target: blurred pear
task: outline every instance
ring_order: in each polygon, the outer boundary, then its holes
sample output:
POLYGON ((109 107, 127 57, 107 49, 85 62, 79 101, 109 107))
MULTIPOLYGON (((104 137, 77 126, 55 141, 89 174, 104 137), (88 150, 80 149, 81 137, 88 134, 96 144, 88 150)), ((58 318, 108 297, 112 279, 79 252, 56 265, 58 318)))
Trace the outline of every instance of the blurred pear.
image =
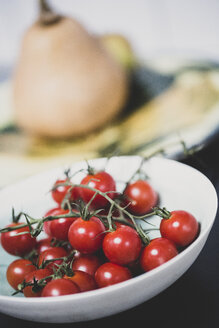
POLYGON ((45 1, 41 1, 42 9, 40 17, 26 32, 23 39, 20 56, 15 70, 13 95, 16 121, 19 126, 33 135, 51 137, 65 137, 85 135, 111 121, 122 110, 127 98, 128 90, 128 81, 125 69, 105 49, 98 38, 92 35, 75 19, 60 16, 52 12, 45 1))

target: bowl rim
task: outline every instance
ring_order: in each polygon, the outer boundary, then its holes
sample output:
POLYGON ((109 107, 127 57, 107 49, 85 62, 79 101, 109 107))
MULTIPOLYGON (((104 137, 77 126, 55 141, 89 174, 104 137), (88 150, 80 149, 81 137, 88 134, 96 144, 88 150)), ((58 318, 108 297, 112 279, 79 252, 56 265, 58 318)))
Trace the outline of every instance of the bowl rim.
MULTIPOLYGON (((28 303, 35 304, 41 303, 45 304, 52 303, 57 303, 67 301, 77 301, 82 300, 85 298, 92 298, 104 294, 106 295, 120 289, 126 288, 126 286, 136 284, 146 279, 157 275, 168 267, 178 262, 195 248, 201 241, 204 237, 208 235, 215 220, 218 207, 218 200, 217 193, 211 181, 201 172, 191 166, 187 164, 182 163, 175 160, 156 156, 155 156, 147 161, 163 161, 167 162, 181 166, 186 167, 199 174, 201 178, 205 180, 208 184, 212 191, 211 199, 214 206, 211 212, 211 216, 203 230, 201 230, 197 238, 188 246, 183 250, 175 257, 171 259, 167 262, 156 268, 150 271, 141 274, 128 280, 121 282, 117 284, 81 293, 52 297, 41 297, 37 298, 33 297, 29 298, 21 297, 16 297, 5 295, 0 295, 0 301, 6 301, 14 303, 24 304, 28 303)), ((10 184, 0 190, 0 194, 7 189, 19 187, 20 184, 25 183, 32 180, 36 178, 56 171, 61 168, 60 166, 31 176, 27 178, 21 180, 15 183, 10 184)), ((113 158, 125 158, 129 157, 136 158, 143 158, 140 156, 133 155, 135 156, 114 156, 113 158)), ((103 157, 104 158, 96 158, 90 160, 92 161, 100 160, 104 160, 107 158, 103 157)), ((84 163, 84 161, 75 161, 71 166, 77 163, 84 163)))

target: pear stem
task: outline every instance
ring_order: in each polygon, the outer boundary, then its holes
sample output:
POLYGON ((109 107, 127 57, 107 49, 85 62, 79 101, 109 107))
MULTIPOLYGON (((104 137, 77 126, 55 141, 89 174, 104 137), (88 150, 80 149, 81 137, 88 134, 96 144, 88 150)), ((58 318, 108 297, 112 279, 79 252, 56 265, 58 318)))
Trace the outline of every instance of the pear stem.
POLYGON ((45 26, 54 24, 58 22, 62 17, 62 16, 54 12, 50 6, 49 6, 47 1, 45 0, 39 0, 39 22, 41 25, 45 25, 45 26))
POLYGON ((40 7, 40 11, 43 12, 48 11, 46 12, 51 11, 51 9, 46 0, 39 0, 40 7))

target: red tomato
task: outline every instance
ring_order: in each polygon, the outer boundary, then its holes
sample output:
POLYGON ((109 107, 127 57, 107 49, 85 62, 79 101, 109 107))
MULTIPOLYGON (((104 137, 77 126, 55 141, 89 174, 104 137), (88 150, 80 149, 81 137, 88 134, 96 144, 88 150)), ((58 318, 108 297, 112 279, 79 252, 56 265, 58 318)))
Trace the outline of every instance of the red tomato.
MULTIPOLYGON (((24 227, 19 229, 7 232, 1 233, 1 243, 3 248, 10 254, 18 256, 23 256, 28 253, 35 247, 36 243, 36 238, 32 237, 30 233, 19 235, 18 234, 22 232, 30 232, 29 227, 24 227)), ((13 223, 7 226, 8 227, 15 227, 20 225, 23 223, 13 223)))
POLYGON ((50 281, 43 289, 41 296, 44 297, 50 297, 66 295, 73 294, 80 292, 79 288, 75 283, 68 279, 61 278, 59 279, 55 279, 50 281))
MULTIPOLYGON (((115 221, 114 219, 113 224, 115 225, 115 229, 122 228, 120 227, 125 227, 130 226, 124 223, 126 222, 122 223, 124 222, 115 221)), ((132 224, 132 223, 131 219, 127 219, 128 223, 132 224)))
POLYGON ((31 272, 36 270, 36 268, 32 263, 31 261, 24 259, 18 259, 14 261, 8 266, 6 274, 8 283, 15 289, 17 289, 18 284, 20 284, 23 282, 25 275, 26 275, 31 272))
POLYGON ((94 276, 95 273, 98 268, 102 263, 101 259, 97 256, 93 254, 83 254, 79 256, 80 257, 74 259, 72 267, 73 271, 79 270, 87 273, 90 275, 94 276))
POLYGON ((51 244, 52 238, 50 237, 42 239, 38 241, 37 242, 36 247, 37 253, 38 255, 42 253, 44 251, 48 249, 54 247, 51 244))
POLYGON ((105 228, 102 222, 96 217, 93 217, 88 220, 83 220, 82 218, 78 218, 77 220, 73 222, 69 229, 68 236, 69 241, 73 248, 78 250, 79 252, 84 253, 93 253, 97 251, 97 250, 101 248, 104 235, 105 228))
POLYGON ((66 194, 70 188, 70 186, 59 185, 66 183, 66 179, 57 179, 53 187, 53 189, 51 193, 52 197, 57 204, 61 205, 62 202, 66 194))
POLYGON ((69 180, 63 179, 57 179, 55 183, 51 195, 52 193, 52 199, 53 197, 54 201, 60 205, 64 199, 64 198, 71 187, 71 189, 69 197, 70 200, 73 201, 77 200, 80 197, 79 192, 79 188, 77 187, 73 187, 69 185, 68 186, 60 185, 65 183, 69 180))
MULTIPOLYGON (((67 244, 66 241, 62 247, 67 251, 68 255, 72 254, 73 249, 70 243, 68 242, 67 244)), ((77 258, 79 255, 81 253, 76 250, 74 250, 74 258, 77 258)))
POLYGON ((170 218, 166 219, 162 219, 160 226, 160 231, 162 236, 174 242, 177 246, 181 246, 183 247, 189 245, 195 239, 197 235, 199 230, 199 226, 198 222, 195 217, 191 214, 185 211, 177 210, 179 211, 175 211, 171 212, 170 218))
POLYGON ((62 278, 68 279, 71 281, 73 281, 79 288, 81 292, 83 292, 93 290, 97 288, 97 286, 94 277, 87 273, 82 271, 79 271, 75 270, 73 276, 69 277, 71 276, 64 275, 64 277, 62 278))
POLYGON ((162 238, 157 238, 152 240, 144 249, 141 255, 140 262, 141 266, 144 271, 148 271, 153 269, 161 265, 177 255, 179 253, 178 252, 173 242, 165 238, 160 237, 162 238))
MULTIPOLYGON (((67 252, 64 248, 60 247, 53 247, 46 250, 39 255, 38 262, 39 268, 43 263, 43 262, 47 260, 51 260, 67 256, 67 252)), ((64 261, 61 259, 59 260, 55 260, 46 265, 46 268, 52 269, 57 267, 56 264, 59 265, 64 261)))
POLYGON ((140 256, 136 261, 132 262, 127 265, 128 268, 131 272, 133 276, 137 276, 143 273, 143 271, 140 264, 140 256))
MULTIPOLYGON (((74 217, 64 218, 65 217, 57 219, 51 221, 50 224, 50 235, 58 240, 68 241, 68 232, 69 228, 71 225, 77 218, 74 217)), ((69 213, 69 210, 60 209, 56 211, 55 215, 65 215, 69 213)))
MULTIPOLYGON (((116 190, 116 187, 115 182, 111 175, 104 171, 102 171, 92 175, 88 175, 84 178, 82 180, 80 184, 85 185, 87 185, 100 191, 106 193, 104 192, 114 191, 116 190)), ((96 195, 94 199, 91 204, 91 207, 96 208, 101 208, 105 207, 108 203, 108 202, 104 197, 100 195, 96 195)), ((80 188, 80 195, 82 199, 83 199, 85 203, 88 203, 94 195, 95 193, 94 191, 84 188, 80 188)), ((106 195, 112 199, 114 199, 115 195, 115 193, 113 192, 106 195)))
MULTIPOLYGON (((46 234, 50 236, 51 235, 50 228, 51 221, 45 221, 43 225, 43 228, 46 234)), ((46 215, 45 213, 44 217, 52 216, 55 216, 58 210, 59 212, 60 208, 61 207, 57 207, 55 208, 50 209, 47 213, 46 211, 46 215)))
POLYGON ((97 269, 97 270, 95 274, 95 279, 97 283, 97 284, 100 288, 112 285, 129 279, 132 277, 130 270, 127 268, 114 263, 108 262, 103 264, 97 269))
POLYGON ((112 262, 121 265, 126 265, 136 260, 139 256, 141 251, 142 245, 141 240, 137 232, 133 228, 126 226, 122 226, 114 231, 109 233, 104 237, 103 244, 103 250, 106 257, 112 262))
POLYGON ((80 188, 75 186, 75 188, 74 186, 71 190, 71 193, 70 198, 71 202, 74 202, 81 198, 80 193, 80 188))
POLYGON ((124 192, 124 194, 127 203, 130 203, 127 209, 134 214, 139 215, 141 215, 145 214, 151 210, 157 204, 158 200, 158 195, 149 183, 143 180, 139 180, 129 184, 126 188, 124 192))
MULTIPOLYGON (((49 277, 52 273, 52 271, 47 268, 45 269, 40 269, 33 271, 26 275, 24 279, 28 284, 28 282, 33 283, 35 279, 37 281, 38 281, 44 278, 49 277)), ((40 289, 38 291, 34 291, 32 286, 28 286, 23 289, 24 296, 27 297, 40 297, 42 293, 42 288, 38 288, 40 289)), ((49 283, 47 282, 50 281, 51 278, 49 278, 45 280, 45 283, 49 283)))

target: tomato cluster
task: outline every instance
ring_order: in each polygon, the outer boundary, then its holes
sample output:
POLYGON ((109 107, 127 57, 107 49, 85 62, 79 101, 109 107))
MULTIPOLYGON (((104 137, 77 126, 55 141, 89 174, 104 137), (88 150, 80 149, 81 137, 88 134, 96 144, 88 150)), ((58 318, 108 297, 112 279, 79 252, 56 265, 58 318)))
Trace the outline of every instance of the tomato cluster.
POLYGON ((30 221, 26 224, 25 222, 13 223, 1 230, 1 245, 8 253, 20 257, 11 263, 7 270, 7 281, 15 290, 20 291, 27 297, 34 297, 57 296, 88 291, 116 284, 153 269, 173 258, 185 247, 192 243, 198 234, 199 228, 198 222, 194 216, 186 211, 178 210, 170 212, 157 208, 158 202, 158 192, 145 180, 140 179, 127 182, 121 194, 116 189, 116 183, 113 177, 105 171, 100 171, 96 173, 90 172, 84 177, 79 185, 74 185, 68 177, 56 180, 50 194, 57 205, 44 214, 40 224, 48 237, 39 240, 33 233, 34 229, 30 221), (160 225, 160 237, 150 240, 146 232, 137 224, 140 220, 156 214, 162 217, 160 225))

